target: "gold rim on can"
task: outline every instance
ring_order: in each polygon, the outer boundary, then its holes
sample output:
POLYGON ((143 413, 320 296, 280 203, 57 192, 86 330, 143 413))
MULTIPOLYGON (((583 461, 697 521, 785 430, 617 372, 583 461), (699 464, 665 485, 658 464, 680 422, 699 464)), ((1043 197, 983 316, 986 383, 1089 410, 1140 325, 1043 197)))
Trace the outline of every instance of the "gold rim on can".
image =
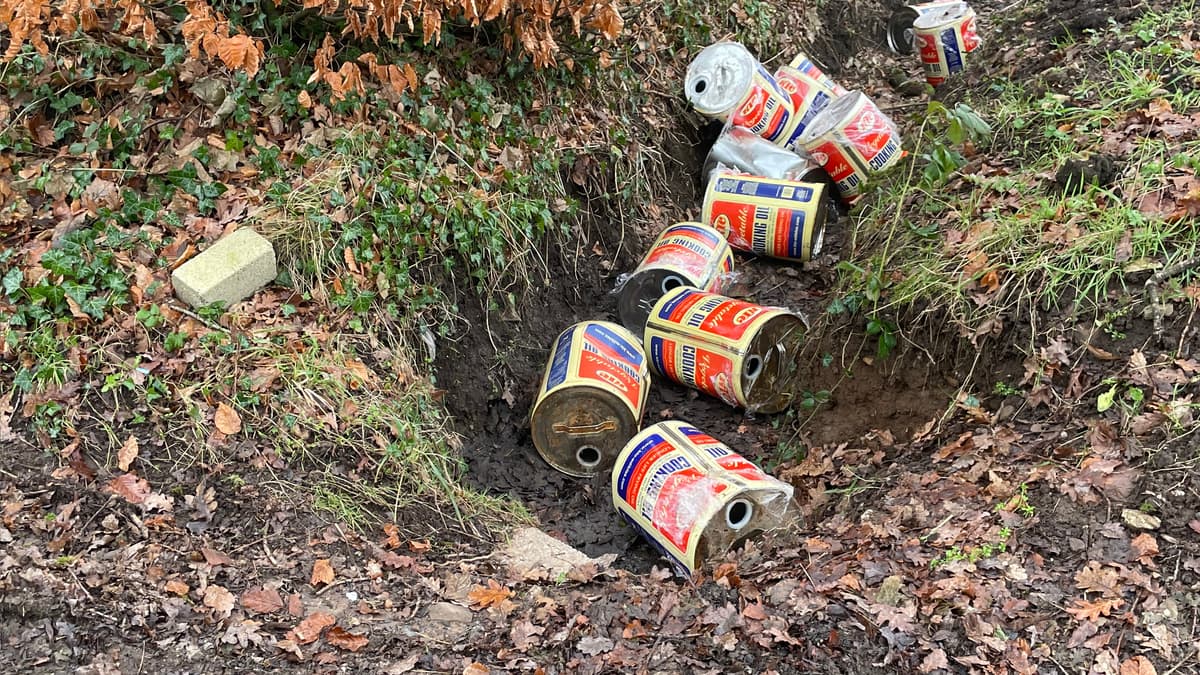
POLYGON ((666 228, 658 237, 634 272, 622 285, 618 299, 618 313, 621 323, 634 334, 641 334, 649 313, 662 295, 676 288, 685 286, 718 293, 722 292, 728 283, 734 266, 734 258, 731 247, 720 231, 698 222, 681 222, 666 228))

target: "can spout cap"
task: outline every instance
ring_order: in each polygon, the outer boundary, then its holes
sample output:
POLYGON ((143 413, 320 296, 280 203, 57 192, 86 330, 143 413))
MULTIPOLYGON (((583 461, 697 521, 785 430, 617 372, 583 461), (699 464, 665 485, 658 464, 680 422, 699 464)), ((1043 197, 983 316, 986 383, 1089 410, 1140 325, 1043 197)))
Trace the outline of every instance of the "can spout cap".
POLYGON ((727 526, 734 531, 742 529, 751 521, 754 511, 754 506, 750 501, 743 499, 736 499, 727 505, 725 513, 727 526))

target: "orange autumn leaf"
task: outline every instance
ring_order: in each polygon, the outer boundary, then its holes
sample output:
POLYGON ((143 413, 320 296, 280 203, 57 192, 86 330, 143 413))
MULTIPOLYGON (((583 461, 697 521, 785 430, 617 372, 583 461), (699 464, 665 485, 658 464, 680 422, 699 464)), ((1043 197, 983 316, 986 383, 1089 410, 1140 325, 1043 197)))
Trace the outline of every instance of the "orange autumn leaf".
POLYGON ((252 77, 258 72, 260 55, 256 42, 245 33, 222 39, 217 46, 217 54, 223 63, 232 70, 244 70, 248 76, 252 77))
POLYGON ((229 435, 234 435, 240 432, 242 428, 242 422, 238 412, 226 403, 219 403, 214 418, 216 428, 224 434, 229 435))
POLYGON ((358 634, 354 634, 338 626, 331 627, 326 635, 326 640, 332 645, 341 649, 353 652, 357 652, 368 644, 369 640, 367 636, 358 634))
POLYGON ((320 612, 314 612, 303 620, 289 633, 298 644, 307 644, 316 641, 324 630, 336 623, 336 618, 331 614, 320 612))
POLYGON ((139 445, 135 436, 130 435, 123 445, 118 451, 118 468, 122 471, 128 471, 133 461, 137 458, 139 451, 139 445))
POLYGON ((311 583, 314 587, 320 584, 329 584, 333 582, 335 574, 329 559, 317 559, 314 564, 311 577, 311 583))
POLYGON ((1102 599, 1094 601, 1089 601, 1082 599, 1077 599, 1072 606, 1066 608, 1066 611, 1080 621, 1095 621, 1103 616, 1108 616, 1113 610, 1118 608, 1125 602, 1121 599, 1102 599))
POLYGON ((133 474, 127 473, 116 477, 106 486, 107 490, 120 496, 132 504, 141 504, 150 496, 151 490, 148 481, 133 474))
POLYGON ((487 586, 477 586, 467 595, 473 606, 482 609, 498 605, 508 600, 514 594, 511 590, 498 584, 495 580, 489 578, 487 586))

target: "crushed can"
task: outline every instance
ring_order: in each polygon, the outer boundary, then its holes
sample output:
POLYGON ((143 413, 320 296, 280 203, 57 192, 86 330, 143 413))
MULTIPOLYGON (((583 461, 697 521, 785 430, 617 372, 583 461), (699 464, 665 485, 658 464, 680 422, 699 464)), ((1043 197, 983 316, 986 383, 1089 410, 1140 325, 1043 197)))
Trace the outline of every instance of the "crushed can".
POLYGON ((934 2, 906 5, 895 10, 888 21, 886 38, 889 49, 897 54, 904 55, 912 54, 914 50, 915 36, 913 27, 916 20, 921 16, 954 5, 962 4, 962 0, 939 0, 934 2))
POLYGON ((618 299, 618 314, 623 325, 634 334, 641 334, 651 310, 663 294, 680 287, 691 287, 715 293, 721 293, 729 283, 734 265, 732 249, 721 232, 698 222, 683 222, 668 227, 661 233, 634 272, 622 284, 618 299))
POLYGON ((918 17, 913 24, 916 46, 919 52, 927 82, 935 87, 944 83, 948 77, 965 69, 967 55, 980 45, 976 24, 976 14, 967 4, 962 2, 942 8, 936 9, 918 17))
POLYGON ((809 261, 821 251, 829 210, 825 182, 801 182, 738 174, 731 171, 714 173, 705 190, 702 211, 702 221, 721 232, 734 248, 765 256, 790 260, 809 261))
POLYGON ((777 71, 775 76, 781 87, 791 95, 794 111, 793 122, 790 130, 786 135, 786 140, 780 145, 793 149, 799 147, 799 140, 816 115, 828 105, 837 95, 824 83, 799 70, 784 65, 777 71))
POLYGON ((612 476, 612 496, 614 507, 648 542, 672 562, 677 569, 690 574, 712 557, 720 554, 756 533, 776 528, 783 524, 793 495, 793 486, 772 477, 713 437, 684 422, 668 421, 651 426, 628 442, 617 459, 612 476))
POLYGON ((716 397, 730 405, 745 408, 748 412, 775 413, 787 408, 794 399, 798 375, 796 359, 801 347, 806 326, 800 316, 785 309, 766 307, 691 288, 679 288, 664 295, 652 310, 644 332, 644 347, 655 371, 679 383, 716 397))
POLYGON ((823 110, 813 121, 800 141, 816 162, 824 167, 836 184, 844 202, 851 203, 860 196, 863 182, 872 174, 883 171, 898 162, 902 156, 900 135, 895 124, 863 92, 852 92, 837 99, 823 110))
POLYGON ((789 62, 788 67, 801 72, 822 83, 833 92, 835 96, 841 96, 849 92, 827 75, 803 52, 800 52, 789 62))
POLYGON ((531 433, 538 452, 555 469, 573 476, 590 477, 608 469, 625 443, 640 427, 650 383, 647 360, 637 339, 623 328, 613 323, 598 321, 586 321, 574 325, 562 333, 553 344, 539 392, 531 411, 531 433))
POLYGON ((826 176, 824 170, 802 149, 787 149, 768 141, 744 128, 727 124, 710 149, 701 174, 706 185, 715 171, 722 168, 735 169, 751 175, 805 182, 822 182, 826 176))
POLYGON ((704 48, 689 65, 685 78, 685 95, 696 110, 702 114, 746 128, 769 141, 776 142, 790 129, 793 115, 791 98, 758 60, 739 42, 720 42, 704 48))

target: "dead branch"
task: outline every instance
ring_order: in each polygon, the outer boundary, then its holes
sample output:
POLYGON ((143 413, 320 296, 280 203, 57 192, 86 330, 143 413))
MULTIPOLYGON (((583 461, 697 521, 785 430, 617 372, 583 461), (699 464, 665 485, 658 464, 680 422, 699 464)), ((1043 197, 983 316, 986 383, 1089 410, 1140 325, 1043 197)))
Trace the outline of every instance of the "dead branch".
POLYGON ((1189 270, 1200 267, 1200 257, 1193 257, 1170 266, 1154 274, 1145 284, 1149 296, 1152 315, 1155 340, 1160 346, 1164 341, 1164 327, 1163 323, 1164 313, 1160 300, 1159 288, 1162 282, 1189 270))

